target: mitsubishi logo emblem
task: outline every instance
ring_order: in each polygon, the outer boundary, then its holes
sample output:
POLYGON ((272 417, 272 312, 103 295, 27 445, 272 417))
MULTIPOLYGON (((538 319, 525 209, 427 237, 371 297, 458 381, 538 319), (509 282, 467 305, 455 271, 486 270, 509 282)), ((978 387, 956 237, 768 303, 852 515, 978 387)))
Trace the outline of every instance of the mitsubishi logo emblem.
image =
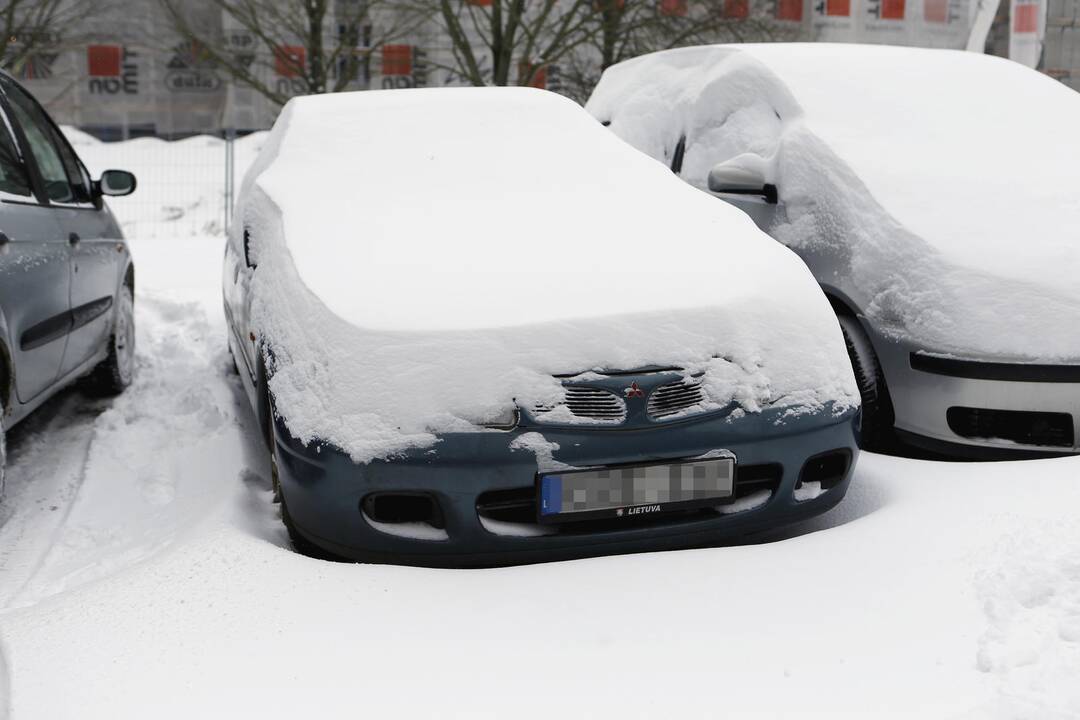
POLYGON ((626 398, 645 398, 645 393, 638 385, 636 381, 624 390, 626 398))

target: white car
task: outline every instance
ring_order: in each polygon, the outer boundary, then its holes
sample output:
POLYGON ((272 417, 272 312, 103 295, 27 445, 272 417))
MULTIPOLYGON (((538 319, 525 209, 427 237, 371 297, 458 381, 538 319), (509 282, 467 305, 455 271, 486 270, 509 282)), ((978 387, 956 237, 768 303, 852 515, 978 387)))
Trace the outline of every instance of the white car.
POLYGON ((743 208, 767 233, 802 256, 829 298, 844 329, 864 404, 863 438, 872 448, 888 444, 895 433, 914 443, 958 454, 1073 453, 1080 451, 1080 99, 1080 94, 1045 76, 1008 60, 956 51, 830 44, 774 44, 688 48, 649 55, 608 68, 586 108, 621 138, 660 161, 693 186, 743 208))

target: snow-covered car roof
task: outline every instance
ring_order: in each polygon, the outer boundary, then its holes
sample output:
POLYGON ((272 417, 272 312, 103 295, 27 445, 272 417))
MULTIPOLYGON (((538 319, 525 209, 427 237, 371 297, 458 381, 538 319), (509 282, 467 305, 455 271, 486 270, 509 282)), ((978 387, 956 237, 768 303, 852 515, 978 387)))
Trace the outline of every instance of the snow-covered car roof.
POLYGON ((851 407, 858 400, 836 321, 811 275, 795 255, 760 232, 744 214, 701 194, 605 130, 577 105, 555 94, 535 90, 489 88, 370 92, 298 98, 288 103, 245 181, 236 233, 251 232, 259 264, 252 285, 254 322, 275 352, 273 387, 277 407, 299 438, 331 441, 362 460, 434 440, 433 431, 459 429, 518 403, 549 400, 562 390, 552 374, 655 365, 703 369, 710 365, 714 397, 740 400, 749 412, 766 404, 851 407))
POLYGON ((1045 76, 1010 61, 966 52, 875 46, 815 44, 772 44, 689 48, 640 57, 609 69, 586 107, 616 133, 656 158, 670 157, 680 137, 686 137, 683 178, 704 189, 710 168, 746 153, 762 157, 788 211, 787 223, 773 233, 792 247, 818 242, 849 247, 852 274, 869 300, 868 312, 883 326, 944 350, 1047 359, 1080 358, 1080 233, 1080 94, 1045 76))

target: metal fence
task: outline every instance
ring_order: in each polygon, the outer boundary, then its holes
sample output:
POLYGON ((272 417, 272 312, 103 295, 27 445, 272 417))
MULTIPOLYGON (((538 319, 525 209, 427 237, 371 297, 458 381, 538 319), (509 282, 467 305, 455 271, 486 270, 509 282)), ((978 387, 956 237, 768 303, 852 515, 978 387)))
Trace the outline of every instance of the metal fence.
POLYGON ((77 131, 69 131, 69 136, 91 173, 96 176, 108 168, 125 169, 136 173, 139 183, 136 193, 128 197, 111 199, 109 203, 128 237, 175 237, 223 235, 230 223, 234 204, 243 175, 254 159, 265 135, 260 133, 239 138, 228 132, 224 137, 198 136, 176 141, 167 141, 155 138, 140 138, 118 142, 103 142, 77 131))

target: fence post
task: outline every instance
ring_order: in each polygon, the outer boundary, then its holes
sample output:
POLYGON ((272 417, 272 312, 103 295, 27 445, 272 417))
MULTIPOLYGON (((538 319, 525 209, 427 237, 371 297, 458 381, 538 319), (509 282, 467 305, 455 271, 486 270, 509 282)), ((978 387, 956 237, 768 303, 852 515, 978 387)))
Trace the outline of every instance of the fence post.
POLYGON ((225 203, 224 207, 225 217, 225 231, 227 236, 233 220, 235 193, 235 130, 230 128, 225 130, 225 203))

